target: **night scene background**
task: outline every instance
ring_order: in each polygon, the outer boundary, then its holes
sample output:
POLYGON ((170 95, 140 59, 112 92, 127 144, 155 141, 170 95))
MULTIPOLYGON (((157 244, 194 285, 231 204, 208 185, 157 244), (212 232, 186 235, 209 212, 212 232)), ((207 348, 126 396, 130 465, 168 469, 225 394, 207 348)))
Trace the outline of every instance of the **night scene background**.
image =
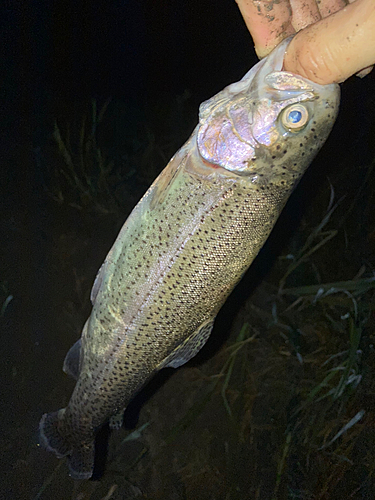
POLYGON ((157 499, 184 500, 373 499, 375 466, 374 287, 375 218, 374 214, 375 78, 373 73, 362 80, 354 77, 342 85, 341 111, 331 136, 291 198, 262 252, 219 314, 210 341, 195 359, 177 371, 164 369, 130 404, 121 431, 110 434, 105 426, 98 437, 95 480, 76 483, 68 477, 66 464, 38 446, 38 424, 42 414, 66 406, 75 383, 61 371, 65 354, 78 337, 90 310, 89 294, 95 275, 130 211, 176 150, 184 143, 196 124, 199 104, 244 75, 257 60, 251 40, 234 0, 52 2, 27 0, 1 4, 1 75, 0 318, 1 352, 1 466, 0 499, 157 499))

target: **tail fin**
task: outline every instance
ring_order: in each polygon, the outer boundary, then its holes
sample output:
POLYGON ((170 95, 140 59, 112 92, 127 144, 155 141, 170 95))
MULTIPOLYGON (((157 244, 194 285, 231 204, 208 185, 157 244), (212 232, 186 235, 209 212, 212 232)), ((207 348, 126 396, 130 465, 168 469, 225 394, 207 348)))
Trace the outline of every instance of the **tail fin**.
POLYGON ((89 479, 93 473, 95 452, 94 441, 88 443, 77 443, 77 446, 74 447, 73 451, 69 457, 68 462, 70 476, 74 479, 89 479))
POLYGON ((40 442, 47 450, 55 453, 58 458, 68 456, 68 462, 70 475, 74 479, 88 479, 92 476, 94 464, 94 440, 91 442, 78 442, 71 445, 64 435, 64 418, 65 408, 56 412, 44 414, 39 424, 40 436, 40 442))
POLYGON ((65 408, 56 412, 44 414, 39 424, 40 438, 41 443, 47 450, 55 453, 58 458, 61 458, 71 453, 71 447, 64 437, 62 426, 63 426, 63 417, 65 412, 65 408))

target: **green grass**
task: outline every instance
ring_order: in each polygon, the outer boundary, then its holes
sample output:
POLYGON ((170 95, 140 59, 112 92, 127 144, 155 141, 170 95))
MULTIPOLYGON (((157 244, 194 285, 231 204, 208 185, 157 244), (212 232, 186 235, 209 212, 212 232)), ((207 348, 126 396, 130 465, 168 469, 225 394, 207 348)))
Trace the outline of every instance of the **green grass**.
MULTIPOLYGON (((189 365, 177 371, 143 406, 137 430, 112 438, 107 472, 100 482, 89 482, 74 488, 73 498, 97 500, 119 496, 130 488, 129 498, 198 500, 216 498, 230 500, 332 500, 373 498, 375 466, 375 380, 374 376, 375 350, 375 291, 374 263, 371 251, 362 258, 363 249, 370 245, 375 233, 375 220, 373 216, 373 162, 361 172, 358 166, 358 185, 353 189, 352 164, 338 173, 329 190, 323 188, 265 279, 246 301, 234 322, 226 344, 206 362, 198 366, 189 365), (136 442, 134 452, 129 459, 129 450, 136 442), (369 221, 361 222, 366 213, 369 221)), ((106 215, 118 210, 119 198, 112 199, 119 170, 110 155, 101 152, 99 128, 103 125, 105 108, 99 112, 93 104, 92 114, 81 125, 79 134, 56 128, 54 135, 62 163, 55 171, 54 197, 60 203, 106 215)), ((158 131, 152 124, 142 125, 142 140, 130 139, 128 154, 121 152, 130 176, 120 182, 148 185, 181 143, 173 134, 173 114, 163 107, 160 112, 162 122, 171 124, 171 129, 158 131), (141 165, 135 172, 132 165, 141 165)), ((68 482, 66 468, 59 466, 44 484, 38 498, 48 498, 48 491, 60 481, 68 482)), ((86 278, 83 282, 82 298, 87 296, 89 283, 86 278)), ((81 238, 76 235, 77 247, 81 238)))
POLYGON ((91 104, 91 114, 83 116, 81 123, 78 127, 67 126, 64 134, 56 122, 54 127, 53 138, 60 154, 60 166, 54 171, 55 183, 50 192, 55 200, 61 204, 66 202, 71 206, 80 210, 89 206, 95 211, 105 214, 118 211, 118 201, 112 192, 111 185, 119 181, 119 173, 114 170, 114 161, 106 158, 99 143, 99 130, 105 116, 110 100, 103 105, 99 111, 97 108, 97 103, 94 99, 91 104))

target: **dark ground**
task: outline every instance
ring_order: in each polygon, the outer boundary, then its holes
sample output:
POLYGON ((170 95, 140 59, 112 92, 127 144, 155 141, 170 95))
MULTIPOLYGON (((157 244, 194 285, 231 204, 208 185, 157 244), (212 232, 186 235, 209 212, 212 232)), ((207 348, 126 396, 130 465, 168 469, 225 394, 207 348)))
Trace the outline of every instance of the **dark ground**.
MULTIPOLYGON (((76 483, 68 477, 66 465, 38 447, 38 422, 43 413, 66 406, 74 383, 60 371, 66 352, 78 337, 90 310, 89 292, 97 271, 127 215, 172 154, 184 143, 196 121, 198 104, 244 74, 257 61, 234 2, 187 2, 159 2, 120 2, 89 4, 28 2, 6 8, 2 17, 3 83, 1 98, 0 304, 1 352, 1 473, 0 498, 9 499, 219 499, 374 499, 375 454, 374 301, 373 289, 359 280, 373 277, 375 236, 374 200, 375 116, 375 75, 361 80, 354 78, 343 85, 342 109, 333 133, 294 194, 263 251, 219 315, 211 340, 195 360, 178 371, 164 370, 132 403, 120 433, 111 435, 106 470, 100 481, 76 483), (305 259, 288 278, 285 288, 348 281, 343 292, 315 299, 317 290, 278 294, 279 282, 294 261, 284 256, 306 254, 326 237, 328 241, 305 259), (69 169, 53 137, 55 119, 65 145, 69 142, 76 170, 69 169), (332 184, 339 205, 320 232, 313 231, 326 215, 332 184), (97 116, 108 98, 112 98, 93 135, 92 100, 97 104, 97 116), (80 133, 86 150, 82 168, 79 152, 80 133), (304 250, 304 243, 315 234, 315 240, 304 250), (105 159, 97 160, 99 147, 105 159)), ((106 428, 98 441, 105 447, 106 428)))

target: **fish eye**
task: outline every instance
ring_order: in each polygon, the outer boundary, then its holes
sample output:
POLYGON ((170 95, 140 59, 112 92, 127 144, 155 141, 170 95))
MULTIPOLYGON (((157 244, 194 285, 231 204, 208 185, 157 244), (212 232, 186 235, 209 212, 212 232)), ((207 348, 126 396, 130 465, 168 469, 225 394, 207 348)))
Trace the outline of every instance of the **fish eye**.
POLYGON ((281 116, 281 122, 285 128, 291 131, 298 131, 305 126, 309 118, 308 113, 306 107, 300 104, 293 104, 283 109, 281 116))

